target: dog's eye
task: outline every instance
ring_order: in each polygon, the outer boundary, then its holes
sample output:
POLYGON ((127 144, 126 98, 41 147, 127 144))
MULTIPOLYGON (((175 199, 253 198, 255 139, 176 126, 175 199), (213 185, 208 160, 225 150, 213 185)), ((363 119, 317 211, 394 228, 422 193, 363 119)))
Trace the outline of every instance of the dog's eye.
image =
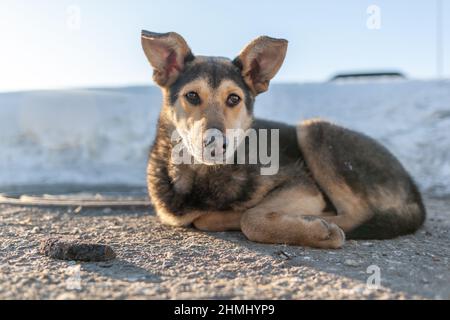
POLYGON ((234 94, 230 94, 232 95, 229 95, 226 102, 227 106, 232 107, 236 106, 240 103, 241 99, 238 95, 234 94))
POLYGON ((199 95, 198 94, 198 93, 191 91, 193 92, 188 92, 185 96, 185 97, 189 103, 196 106, 201 104, 201 100, 199 95))

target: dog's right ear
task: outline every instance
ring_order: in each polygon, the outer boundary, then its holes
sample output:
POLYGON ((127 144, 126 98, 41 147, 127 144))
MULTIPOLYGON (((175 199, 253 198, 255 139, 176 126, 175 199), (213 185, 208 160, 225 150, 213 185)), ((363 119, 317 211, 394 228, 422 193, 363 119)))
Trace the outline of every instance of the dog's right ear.
POLYGON ((161 34, 143 30, 141 38, 143 49, 148 59, 154 70, 153 79, 159 86, 166 87, 170 86, 177 78, 183 69, 186 62, 194 58, 190 49, 185 40, 178 34, 174 32, 161 34))

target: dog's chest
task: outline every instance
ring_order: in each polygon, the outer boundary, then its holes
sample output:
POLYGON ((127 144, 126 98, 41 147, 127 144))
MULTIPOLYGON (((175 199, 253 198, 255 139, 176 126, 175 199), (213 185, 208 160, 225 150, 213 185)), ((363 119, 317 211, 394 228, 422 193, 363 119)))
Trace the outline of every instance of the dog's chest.
POLYGON ((191 208, 204 209, 226 210, 231 208, 233 204, 244 202, 250 198, 255 183, 251 176, 247 170, 225 170, 214 170, 208 168, 204 170, 189 170, 179 171, 174 178, 174 189, 179 193, 184 194, 185 204, 191 208))

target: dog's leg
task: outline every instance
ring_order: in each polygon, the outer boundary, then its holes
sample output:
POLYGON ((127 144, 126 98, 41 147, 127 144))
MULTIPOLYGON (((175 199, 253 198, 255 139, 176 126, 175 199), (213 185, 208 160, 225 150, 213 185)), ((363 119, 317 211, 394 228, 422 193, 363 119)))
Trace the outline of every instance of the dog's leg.
POLYGON ((256 208, 245 213, 241 221, 241 228, 243 232, 249 240, 262 243, 277 244, 285 244, 307 246, 317 248, 327 248, 334 249, 341 248, 345 241, 345 237, 344 233, 339 227, 332 223, 328 223, 320 217, 316 216, 303 216, 299 215, 274 212, 260 212, 256 208))
POLYGON ((337 212, 336 216, 323 217, 327 222, 336 224, 347 233, 348 238, 357 239, 386 239, 413 232, 421 226, 425 218, 425 211, 420 194, 406 171, 398 161, 382 146, 375 141, 358 133, 321 121, 312 121, 304 123, 298 127, 298 140, 306 162, 313 178, 333 204, 337 212))
POLYGON ((299 245, 320 248, 338 248, 342 247, 345 241, 345 236, 343 231, 333 223, 329 223, 322 219, 324 203, 320 202, 318 197, 307 193, 303 193, 297 188, 291 188, 280 190, 273 194, 268 196, 264 201, 255 207, 245 212, 241 221, 241 228, 243 232, 249 240, 263 243, 299 245))
POLYGON ((330 192, 330 197, 337 210, 337 215, 331 215, 323 216, 322 218, 329 223, 333 223, 340 227, 343 231, 347 233, 354 229, 356 226, 360 225, 369 219, 373 214, 370 210, 368 204, 354 193, 345 183, 339 183, 337 179, 334 181, 329 181, 325 189, 330 192))
POLYGON ((196 219, 193 223, 196 228, 203 231, 217 232, 230 231, 240 231, 241 229, 240 223, 242 215, 242 212, 236 212, 233 211, 229 212, 213 212, 207 213, 203 215, 196 219))

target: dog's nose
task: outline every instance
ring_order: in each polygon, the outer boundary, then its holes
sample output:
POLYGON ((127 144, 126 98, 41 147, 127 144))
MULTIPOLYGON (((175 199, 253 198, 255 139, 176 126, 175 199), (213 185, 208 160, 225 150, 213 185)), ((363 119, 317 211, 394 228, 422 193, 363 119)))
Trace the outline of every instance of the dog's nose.
MULTIPOLYGON (((214 137, 209 137, 204 140, 204 147, 208 147, 212 145, 216 142, 216 138, 213 136, 214 137)), ((228 145, 227 141, 225 136, 223 136, 223 141, 222 146, 223 150, 227 150, 226 149, 228 145)))
POLYGON ((215 136, 207 136, 204 140, 204 147, 207 147, 211 145, 215 142, 216 139, 215 136))
MULTIPOLYGON (((222 145, 223 150, 226 150, 228 144, 227 141, 226 137, 220 130, 216 129, 209 129, 203 141, 203 144, 205 148, 213 145, 217 143, 221 143, 222 145)), ((218 147, 217 145, 216 148, 218 147)))
POLYGON ((223 149, 226 150, 228 145, 228 142, 226 136, 224 136, 223 141, 223 149))

